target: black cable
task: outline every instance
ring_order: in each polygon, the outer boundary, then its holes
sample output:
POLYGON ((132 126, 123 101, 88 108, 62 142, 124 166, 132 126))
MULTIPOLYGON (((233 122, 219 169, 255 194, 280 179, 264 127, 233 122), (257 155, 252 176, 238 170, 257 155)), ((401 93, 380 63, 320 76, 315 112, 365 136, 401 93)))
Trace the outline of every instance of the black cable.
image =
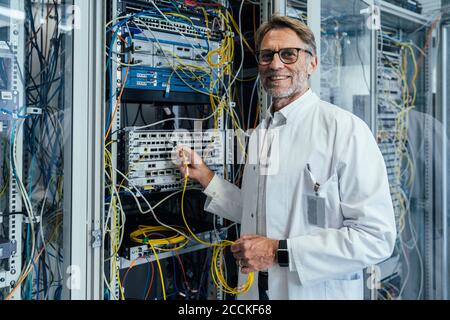
POLYGON ((140 117, 142 120, 144 125, 148 125, 148 123, 145 118, 143 112, 143 106, 141 103, 139 110, 140 117))
POLYGON ((123 111, 124 109, 123 115, 124 113, 123 122, 123 126, 125 127, 129 125, 128 120, 129 122, 128 116, 129 118, 128 113, 128 104, 124 103, 126 104, 123 104, 123 111))
POLYGON ((6 217, 20 215, 26 215, 26 213, 22 212, 15 212, 13 213, 0 213, 1 218, 2 217, 6 217))
POLYGON ((142 104, 139 104, 137 111, 136 109, 136 114, 132 124, 132 126, 135 126, 138 119, 139 115, 140 112, 138 111, 142 108, 142 104))

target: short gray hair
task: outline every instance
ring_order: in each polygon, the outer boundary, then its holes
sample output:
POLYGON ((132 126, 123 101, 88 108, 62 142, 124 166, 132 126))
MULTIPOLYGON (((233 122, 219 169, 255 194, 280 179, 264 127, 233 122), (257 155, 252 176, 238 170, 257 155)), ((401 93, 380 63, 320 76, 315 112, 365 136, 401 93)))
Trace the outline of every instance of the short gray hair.
POLYGON ((257 30, 255 38, 256 50, 259 50, 263 39, 266 34, 271 30, 276 29, 288 28, 296 32, 300 39, 306 44, 313 55, 315 56, 317 48, 314 34, 311 30, 306 24, 299 20, 291 17, 274 15, 266 22, 261 25, 257 30))

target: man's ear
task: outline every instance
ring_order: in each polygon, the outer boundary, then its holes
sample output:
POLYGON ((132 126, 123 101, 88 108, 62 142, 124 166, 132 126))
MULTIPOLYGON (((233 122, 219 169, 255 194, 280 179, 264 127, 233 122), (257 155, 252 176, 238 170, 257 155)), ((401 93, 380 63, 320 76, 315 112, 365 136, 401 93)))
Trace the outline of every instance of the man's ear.
POLYGON ((309 77, 317 70, 318 64, 318 59, 316 55, 315 55, 309 59, 309 62, 307 68, 308 75, 309 77))

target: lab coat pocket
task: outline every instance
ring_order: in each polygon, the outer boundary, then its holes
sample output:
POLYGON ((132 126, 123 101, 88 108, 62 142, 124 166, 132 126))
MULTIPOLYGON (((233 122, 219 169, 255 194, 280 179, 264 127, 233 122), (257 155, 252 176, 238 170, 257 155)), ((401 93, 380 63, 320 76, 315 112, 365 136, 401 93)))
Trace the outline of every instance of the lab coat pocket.
POLYGON ((319 189, 315 193, 314 186, 315 182, 311 174, 307 182, 310 188, 306 188, 307 192, 305 195, 306 211, 308 225, 321 228, 339 228, 342 224, 342 220, 340 212, 340 203, 338 179, 336 172, 326 181, 320 185, 319 189))
POLYGON ((325 216, 326 228, 338 228, 342 227, 342 215, 340 209, 339 183, 337 174, 335 173, 324 183, 320 186, 319 195, 325 198, 325 216))
POLYGON ((326 300, 359 300, 363 299, 364 295, 363 280, 359 274, 355 274, 345 279, 337 279, 327 280, 325 285, 326 295, 326 300))

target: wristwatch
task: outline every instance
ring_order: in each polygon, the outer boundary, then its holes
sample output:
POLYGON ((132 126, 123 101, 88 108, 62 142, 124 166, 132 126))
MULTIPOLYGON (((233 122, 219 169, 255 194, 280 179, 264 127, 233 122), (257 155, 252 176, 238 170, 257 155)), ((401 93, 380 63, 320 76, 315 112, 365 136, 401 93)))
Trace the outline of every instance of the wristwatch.
POLYGON ((276 252, 276 256, 277 262, 278 263, 280 267, 289 267, 289 252, 287 246, 287 240, 280 240, 279 243, 278 248, 276 252))

